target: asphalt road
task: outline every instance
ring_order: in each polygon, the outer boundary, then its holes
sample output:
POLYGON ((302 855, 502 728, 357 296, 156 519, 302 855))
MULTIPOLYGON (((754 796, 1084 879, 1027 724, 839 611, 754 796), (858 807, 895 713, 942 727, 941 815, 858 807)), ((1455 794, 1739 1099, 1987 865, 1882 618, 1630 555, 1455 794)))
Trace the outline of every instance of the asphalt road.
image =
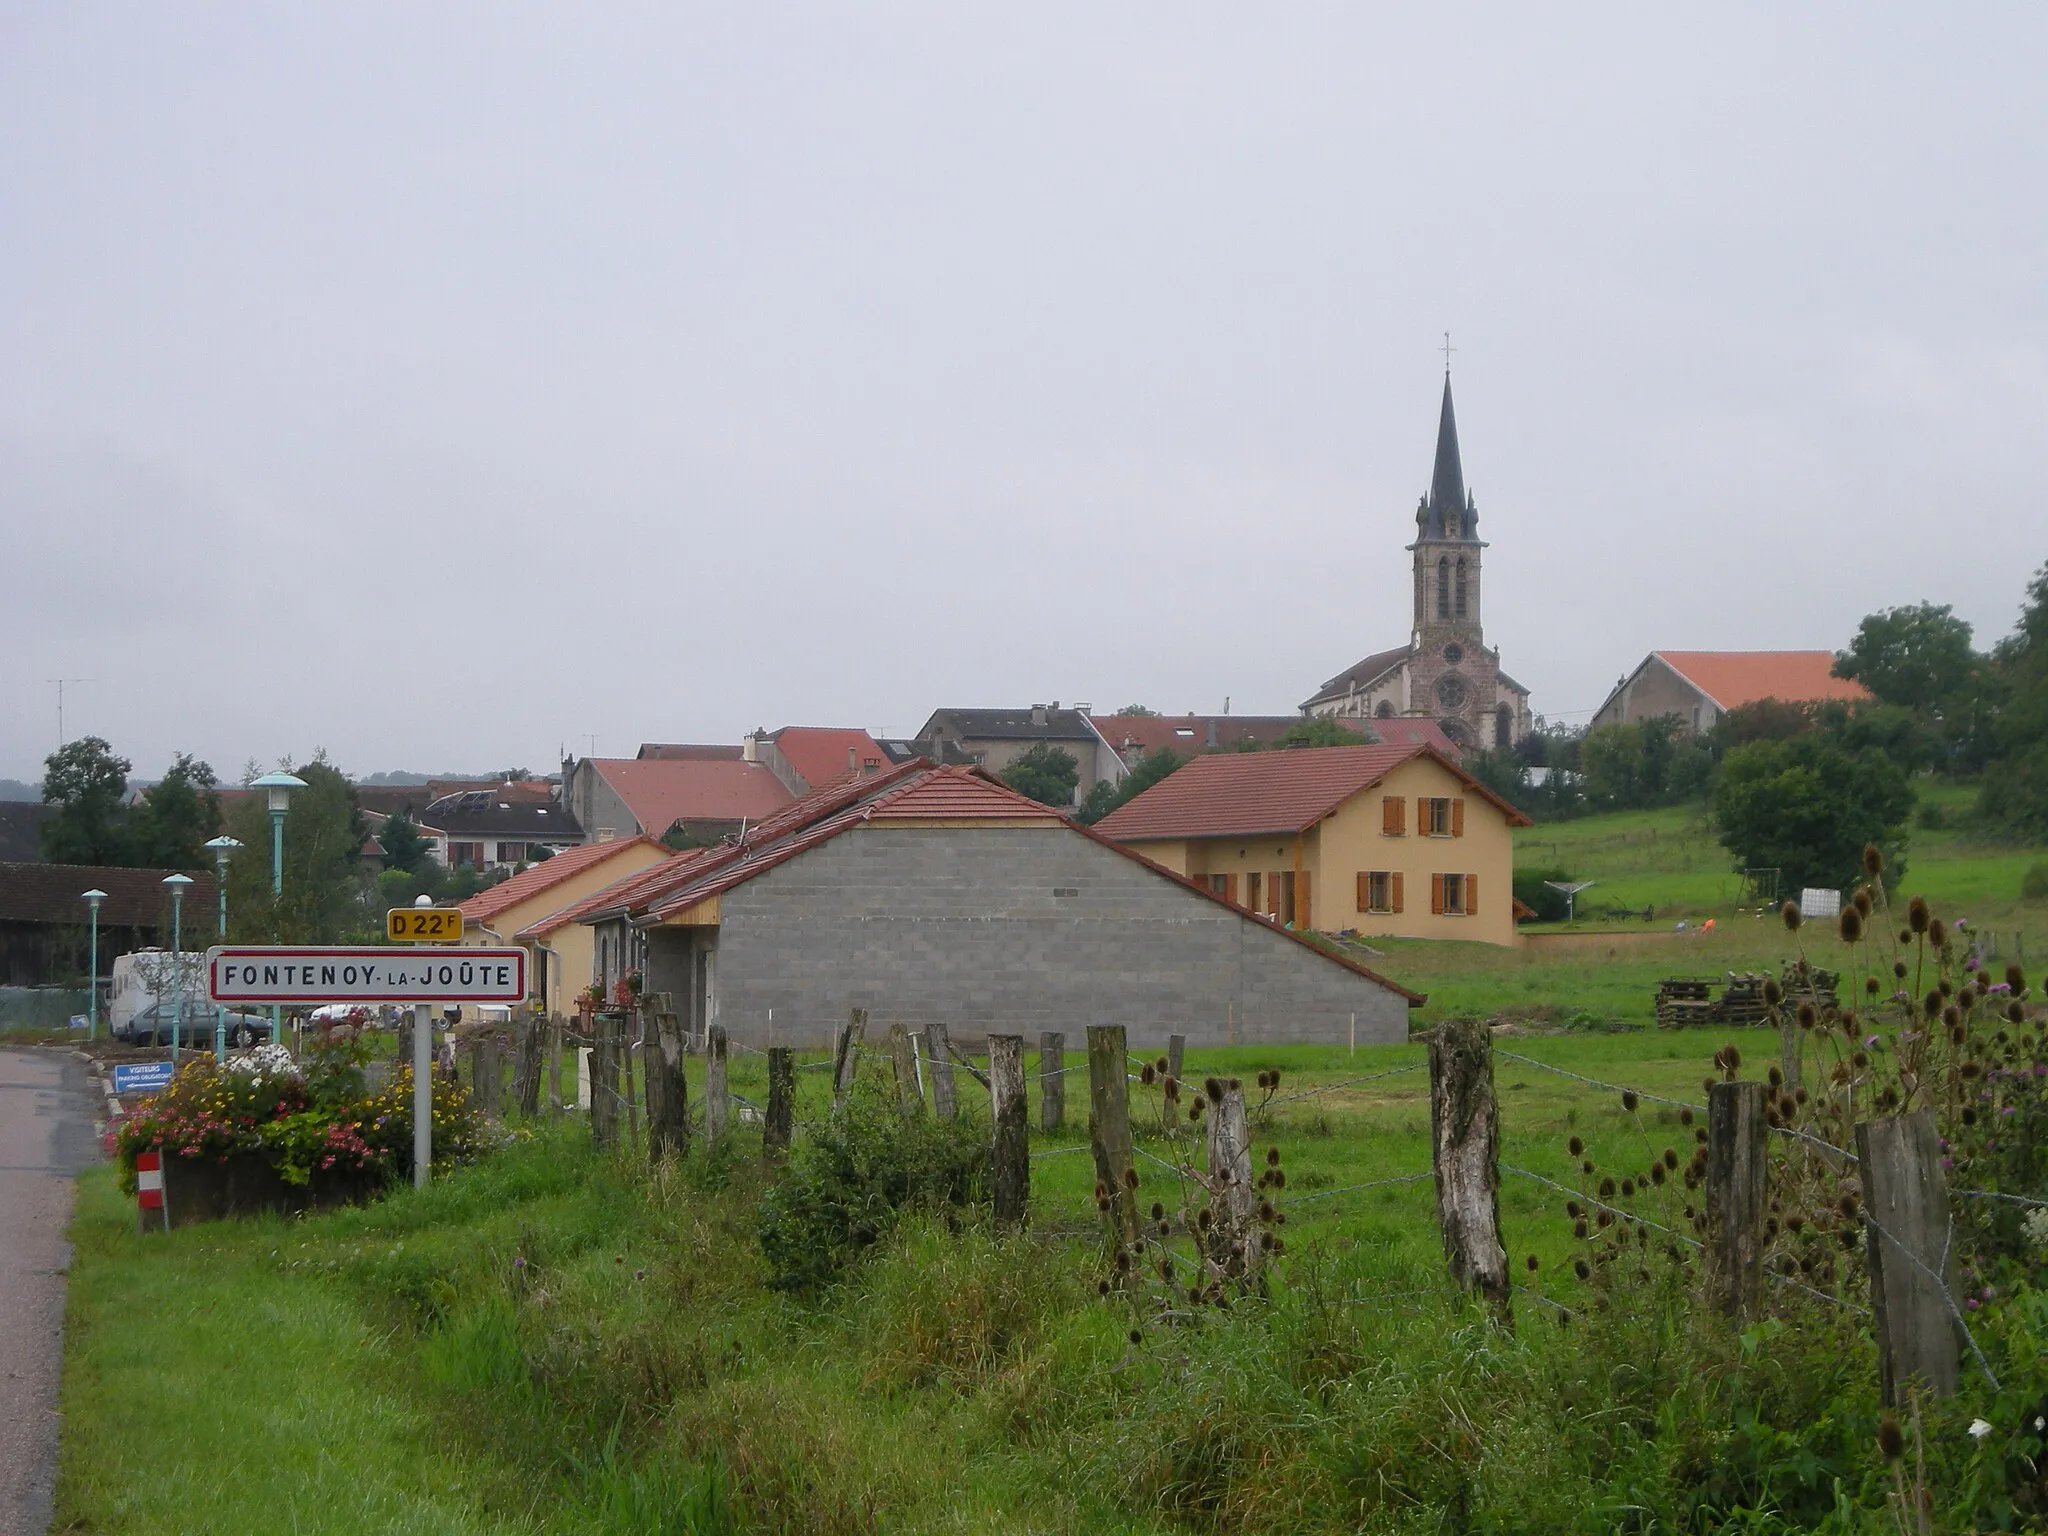
POLYGON ((57 1414, 64 1303, 64 1275, 71 1255, 64 1233, 72 1207, 75 1175, 97 1159, 93 1097, 87 1068, 67 1050, 0 1050, 0 1536, 43 1536, 50 1521, 59 1420, 57 1414))

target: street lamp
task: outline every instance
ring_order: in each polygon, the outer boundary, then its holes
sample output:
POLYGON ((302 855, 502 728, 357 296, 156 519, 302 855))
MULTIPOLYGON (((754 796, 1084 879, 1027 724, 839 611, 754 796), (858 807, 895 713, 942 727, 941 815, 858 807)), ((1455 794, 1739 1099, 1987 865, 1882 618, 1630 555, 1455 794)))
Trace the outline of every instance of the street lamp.
MULTIPOLYGON (((193 883, 192 878, 181 873, 175 873, 166 877, 162 883, 170 888, 173 911, 174 1010, 171 1056, 174 1071, 179 1058, 181 1038, 185 1029, 185 999, 181 924, 183 892, 193 883)), ((161 1021, 161 1000, 158 1005, 159 1030, 161 1021)))
MULTIPOLYGON (((204 846, 213 851, 216 863, 218 898, 218 915, 217 936, 224 945, 227 935, 227 920, 228 914, 226 877, 227 863, 232 854, 244 846, 239 840, 227 835, 222 835, 207 841, 204 846)), ((226 1047, 225 1004, 216 1003, 215 1051, 217 1064, 224 1062, 226 1047)))
POLYGON ((97 1015, 97 932, 100 908, 108 894, 94 887, 81 895, 87 903, 90 911, 90 929, 89 1020, 88 1041, 92 1042, 96 1037, 97 1015))
MULTIPOLYGON (((283 830, 291 792, 308 787, 305 781, 289 773, 277 771, 255 779, 250 787, 265 789, 273 834, 273 898, 275 903, 281 899, 283 874, 283 830)), ((273 1043, 282 1043, 281 1007, 273 1003, 273 1043)))

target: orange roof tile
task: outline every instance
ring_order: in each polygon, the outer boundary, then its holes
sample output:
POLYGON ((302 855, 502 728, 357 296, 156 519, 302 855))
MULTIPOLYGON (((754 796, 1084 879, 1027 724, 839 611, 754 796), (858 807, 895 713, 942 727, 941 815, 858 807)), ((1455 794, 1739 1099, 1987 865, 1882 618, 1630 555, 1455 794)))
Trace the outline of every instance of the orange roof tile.
POLYGON ((677 880, 683 867, 707 860, 717 850, 697 849, 684 851, 660 862, 624 876, 599 890, 528 925, 517 933, 516 938, 541 938, 592 913, 630 904, 648 890, 658 888, 664 880, 677 880))
POLYGON ((1834 653, 1824 651, 1691 652, 1659 651, 1653 653, 1726 712, 1770 697, 1788 702, 1861 701, 1872 697, 1861 684, 1832 676, 1834 653))
POLYGON ((654 845, 655 839, 643 836, 627 840, 588 844, 567 849, 460 903, 465 921, 482 923, 575 875, 631 848, 654 845))
POLYGON ((1097 831, 1116 841, 1301 832, 1409 760, 1426 756, 1509 816, 1512 825, 1528 825, 1527 819, 1444 756, 1427 747, 1407 745, 1317 748, 1198 757, 1097 824, 1097 831))
POLYGON ((865 819, 876 821, 991 818, 1060 821, 1067 819, 1060 811, 1033 800, 990 778, 984 771, 968 767, 954 766, 930 769, 902 787, 874 801, 864 812, 865 819))
POLYGON ((825 728, 789 726, 772 733, 768 738, 813 791, 845 777, 850 772, 861 772, 869 762, 878 767, 887 763, 887 757, 868 731, 851 728, 825 728))
POLYGON ((766 766, 737 759, 595 759, 593 766, 626 804, 645 832, 659 837, 678 821, 737 821, 761 819, 789 804, 793 797, 766 766))

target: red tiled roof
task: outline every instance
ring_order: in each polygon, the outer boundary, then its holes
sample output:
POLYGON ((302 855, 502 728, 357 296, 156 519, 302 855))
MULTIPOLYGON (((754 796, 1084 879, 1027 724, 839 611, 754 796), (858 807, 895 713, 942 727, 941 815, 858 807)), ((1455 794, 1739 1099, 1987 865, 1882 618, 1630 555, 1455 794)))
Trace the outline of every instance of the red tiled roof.
POLYGON ((1437 721, 1425 718, 1397 717, 1377 717, 1362 722, 1381 743, 1391 746, 1425 746, 1433 748, 1454 763, 1461 761, 1462 749, 1445 734, 1437 721))
POLYGON ((467 922, 482 923, 625 850, 655 844, 654 838, 643 836, 626 840, 589 844, 567 849, 460 903, 460 908, 467 922))
POLYGON ((1693 652, 1659 651, 1653 653, 1726 712, 1770 697, 1788 702, 1861 701, 1872 697, 1861 684, 1832 676, 1834 653, 1824 651, 1693 652))
POLYGON ((1067 819, 1060 811, 1024 796, 976 769, 956 766, 931 769, 899 789, 868 804, 863 818, 874 821, 996 818, 1014 820, 1019 818, 1055 822, 1067 819))
POLYGON ((1510 817, 1512 825, 1528 825, 1527 820, 1440 753, 1418 746, 1361 746, 1202 756, 1196 759, 1096 824, 1102 835, 1117 841, 1218 836, 1240 836, 1301 832, 1409 760, 1427 755, 1510 817))
POLYGON ((869 733, 862 729, 786 726, 768 737, 811 790, 821 788, 865 767, 868 763, 887 764, 887 756, 869 733))
MULTIPOLYGON (((82 866, 36 862, 0 864, 0 921, 88 925, 91 911, 79 896, 90 888, 108 893, 98 916, 102 927, 161 927, 168 933, 170 922, 170 889, 162 883, 172 870, 104 866, 82 866)), ((200 949, 214 937, 217 894, 213 872, 190 871, 193 883, 185 889, 183 904, 188 946, 196 938, 200 949)))
POLYGON ((707 859, 717 850, 697 849, 677 853, 672 857, 622 877, 597 891, 528 925, 516 934, 517 938, 543 938, 568 924, 594 913, 633 903, 647 891, 658 888, 663 882, 682 878, 678 871, 707 859))
POLYGON ((763 818, 788 805, 793 797, 766 766, 734 759, 660 759, 592 760, 592 765, 626 804, 645 832, 658 837, 679 821, 749 821, 763 818))
POLYGON ((743 748, 736 744, 642 743, 635 757, 641 760, 740 760, 743 756, 743 748))

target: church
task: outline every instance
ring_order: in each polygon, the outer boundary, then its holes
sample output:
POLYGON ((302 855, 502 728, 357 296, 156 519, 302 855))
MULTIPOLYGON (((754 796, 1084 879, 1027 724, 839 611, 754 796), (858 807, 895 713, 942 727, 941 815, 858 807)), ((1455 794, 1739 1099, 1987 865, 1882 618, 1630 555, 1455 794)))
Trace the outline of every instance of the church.
POLYGON ((1435 721, 1447 737, 1462 747, 1495 748, 1515 745, 1531 730, 1528 691, 1501 671, 1499 652, 1485 646, 1482 625, 1482 551, 1488 546, 1479 539, 1476 501, 1465 488, 1450 380, 1446 371, 1432 482, 1416 513, 1417 539, 1408 549, 1413 556, 1413 623, 1407 644, 1373 654, 1327 681, 1300 707, 1305 715, 1345 719, 1419 717, 1435 721))

